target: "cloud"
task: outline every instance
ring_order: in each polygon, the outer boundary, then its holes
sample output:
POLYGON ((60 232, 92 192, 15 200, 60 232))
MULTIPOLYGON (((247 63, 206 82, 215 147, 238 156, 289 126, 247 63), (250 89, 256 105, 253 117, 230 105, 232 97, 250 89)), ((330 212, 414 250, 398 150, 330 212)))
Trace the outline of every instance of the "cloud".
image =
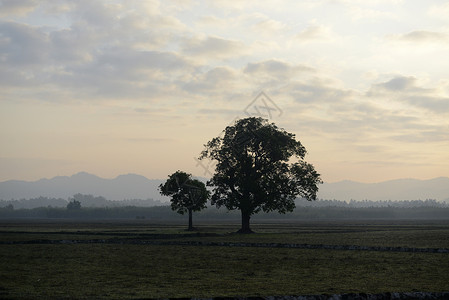
MULTIPOLYGON (((149 156, 158 157, 161 170, 168 166, 162 161, 173 148, 172 141, 158 138, 169 137, 181 144, 183 154, 193 150, 194 141, 217 133, 235 117, 244 115, 244 110, 260 91, 264 91, 284 113, 274 121, 280 126, 299 134, 317 153, 316 160, 331 164, 337 161, 376 161, 381 156, 395 157, 396 162, 413 162, 410 154, 432 157, 434 151, 447 152, 449 101, 446 52, 449 38, 444 26, 446 5, 425 9, 433 4, 419 4, 420 10, 406 1, 363 0, 284 1, 280 3, 261 1, 187 1, 128 0, 98 1, 80 0, 0 1, 0 85, 1 113, 7 123, 1 134, 9 136, 16 135, 17 142, 8 143, 10 153, 21 152, 32 158, 28 136, 19 132, 36 132, 35 139, 50 141, 56 145, 66 145, 66 131, 75 131, 81 136, 91 136, 85 153, 97 147, 97 136, 106 133, 111 145, 118 146, 126 137, 129 147, 117 156, 127 155, 147 142, 153 142, 160 149, 149 156), (44 124, 64 124, 57 139, 50 131, 55 127, 44 124), (412 30, 393 35, 399 15, 401 27, 412 30), (139 139, 140 130, 152 132, 149 139, 139 139), (377 75, 369 78, 360 75, 368 72, 377 75), (417 142, 425 143, 419 148, 417 142)), ((78 148, 69 147, 56 155, 77 157, 78 148)), ((192 161, 189 153, 187 158, 178 156, 179 160, 192 161)))
POLYGON ((400 135, 395 135, 391 136, 391 139, 401 142, 414 143, 432 143, 447 142, 449 139, 449 126, 445 126, 445 128, 441 128, 436 126, 430 130, 428 129, 416 130, 412 132, 400 135))
POLYGON ((164 49, 164 45, 177 38, 177 34, 183 34, 185 28, 182 23, 172 16, 164 16, 159 10, 158 1, 145 2, 137 1, 125 4, 107 2, 77 1, 68 6, 66 2, 62 2, 58 5, 42 1, 40 9, 45 16, 49 13, 58 13, 60 18, 64 17, 65 21, 55 26, 45 26, 31 25, 24 22, 0 22, 0 80, 3 87, 3 96, 13 97, 14 93, 30 96, 34 98, 71 99, 82 97, 91 99, 113 97, 156 97, 163 91, 172 91, 175 80, 184 73, 192 72, 196 67, 192 61, 176 52, 164 49), (22 87, 20 91, 13 87, 22 87))
MULTIPOLYGON (((327 140, 329 147, 346 148, 348 152, 355 151, 356 155, 373 155, 380 152, 393 154, 398 153, 409 143, 437 143, 447 141, 449 124, 446 119, 449 112, 449 98, 439 93, 442 89, 438 87, 431 88, 423 87, 419 79, 411 76, 397 76, 378 84, 374 84, 367 93, 363 93, 338 87, 324 80, 317 79, 316 75, 300 80, 293 80, 278 90, 278 95, 285 100, 279 105, 285 113, 283 118, 288 118, 289 128, 296 128, 308 139, 327 140)), ((279 96, 273 95, 274 100, 279 96)))
POLYGON ((216 0, 214 1, 210 1, 209 5, 213 6, 221 10, 232 11, 242 11, 247 7, 253 5, 254 5, 254 1, 246 0, 247 1, 238 0, 232 1, 220 0, 216 0))
POLYGON ((30 26, 14 22, 2 22, 0 25, 0 50, 2 63, 15 65, 17 66, 31 64, 36 64, 44 62, 47 56, 48 48, 47 50, 48 37, 45 33, 38 29, 30 26))
POLYGON ((66 72, 60 76, 56 75, 53 81, 69 88, 73 91, 77 89, 89 91, 95 94, 95 97, 106 98, 112 97, 114 99, 121 98, 125 99, 130 98, 143 98, 152 99, 166 93, 173 94, 174 83, 178 77, 182 75, 189 70, 193 71, 195 67, 183 57, 174 52, 152 51, 140 51, 124 47, 125 48, 118 48, 106 49, 92 58, 90 62, 78 66, 74 65, 66 69, 66 72))
POLYGON ((430 6, 427 13, 430 16, 433 18, 440 18, 446 21, 449 14, 449 3, 447 2, 443 3, 430 6))
MULTIPOLYGON (((141 96, 146 93, 154 94, 163 87, 166 91, 169 84, 161 85, 160 80, 174 81, 180 73, 191 72, 195 67, 191 61, 172 51, 143 50, 128 44, 127 34, 115 35, 116 46, 112 45, 107 36, 103 36, 92 30, 74 25, 70 28, 58 29, 48 32, 43 28, 15 22, 1 22, 0 27, 0 58, 2 65, 0 72, 1 85, 5 87, 21 86, 25 90, 29 90, 37 86, 51 87, 54 92, 64 88, 63 94, 78 94, 82 91, 105 92, 103 96, 135 95, 141 96)), ((35 97, 40 95, 35 91, 35 97)))
POLYGON ((394 5, 401 4, 405 1, 403 0, 328 0, 328 1, 333 3, 333 2, 337 3, 350 4, 359 5, 361 4, 371 6, 382 4, 389 4, 393 3, 394 5))
POLYGON ((223 96, 230 91, 232 91, 238 83, 237 81, 238 75, 236 71, 228 67, 216 67, 206 72, 198 74, 190 78, 186 81, 182 83, 184 89, 190 93, 204 95, 216 94, 220 94, 223 96))
POLYGON ((267 34, 271 35, 276 34, 284 34, 287 30, 288 32, 288 26, 284 23, 267 17, 262 15, 258 15, 256 19, 262 19, 253 25, 252 28, 253 28, 261 34, 267 35, 267 34))
POLYGON ((110 30, 114 30, 115 24, 119 18, 119 14, 122 13, 123 6, 121 4, 117 3, 98 1, 80 0, 72 4, 72 5, 67 13, 75 24, 93 29, 94 28, 98 30, 105 31, 106 27, 110 30))
POLYGON ((124 47, 112 48, 101 53, 97 59, 97 67, 109 67, 109 66, 117 68, 117 71, 121 73, 125 76, 130 74, 128 72, 133 70, 137 71, 142 70, 161 70, 169 72, 176 70, 188 70, 189 64, 185 58, 174 52, 162 51, 140 51, 135 49, 124 47))
POLYGON ((367 94, 368 97, 373 97, 391 99, 415 108, 424 109, 438 115, 444 115, 449 113, 449 96, 443 92, 445 89, 438 86, 430 88, 428 87, 423 87, 415 77, 397 76, 387 81, 373 85, 367 94))
POLYGON ((397 19, 399 18, 395 14, 390 11, 380 10, 369 8, 364 8, 360 6, 352 6, 349 11, 350 14, 353 20, 360 21, 376 21, 384 19, 397 19))
POLYGON ((325 103, 336 103, 343 102, 352 97, 354 93, 350 90, 341 89, 330 84, 324 79, 315 76, 311 76, 300 80, 293 80, 289 82, 282 88, 282 92, 287 94, 298 103, 305 104, 309 104, 317 107, 325 103))
POLYGON ((51 62, 53 49, 50 44, 48 34, 38 28, 15 22, 0 22, 0 61, 1 65, 0 72, 0 85, 5 90, 12 90, 17 87, 30 88, 34 88, 44 82, 48 79, 48 71, 52 66, 51 62))
POLYGON ((210 27, 210 26, 219 27, 223 28, 224 27, 229 25, 229 20, 227 20, 223 18, 219 18, 216 16, 210 15, 206 15, 208 16, 202 16, 198 18, 197 23, 202 25, 210 27))
POLYGON ((252 76, 270 76, 280 78, 282 79, 289 78, 291 79, 299 74, 309 72, 313 72, 314 70, 313 68, 303 65, 293 65, 279 60, 273 59, 268 60, 256 63, 248 63, 244 69, 244 73, 246 73, 252 76))
POLYGON ((421 44, 436 43, 445 43, 449 42, 449 34, 445 32, 430 31, 420 30, 416 30, 405 34, 395 35, 391 35, 386 38, 395 41, 413 43, 421 44))
POLYGON ((177 139, 169 138, 124 138, 126 139, 122 139, 127 142, 138 143, 160 143, 175 142, 176 140, 177 139))
POLYGON ((231 120, 237 116, 239 116, 243 114, 242 109, 231 109, 221 108, 223 109, 218 108, 212 109, 214 108, 210 109, 202 109, 198 110, 198 113, 202 115, 209 115, 214 117, 214 118, 218 116, 223 116, 231 120))
POLYGON ((437 114, 444 114, 449 115, 449 97, 442 97, 423 94, 424 95, 417 94, 412 96, 408 96, 404 101, 411 104, 421 108, 429 110, 437 114))
POLYGON ((22 16, 27 14, 35 9, 38 5, 39 4, 37 0, 0 0, 0 16, 6 16, 17 15, 22 16))
POLYGON ((211 15, 201 16, 195 21, 195 25, 198 25, 199 31, 207 33, 211 33, 215 36, 220 35, 228 37, 230 32, 233 32, 232 36, 236 37, 239 41, 246 43, 259 41, 278 40, 282 37, 290 36, 291 26, 279 18, 270 17, 263 13, 257 10, 251 13, 227 14, 224 17, 220 15, 211 15))
POLYGON ((297 39, 303 42, 320 41, 329 41, 333 36, 332 32, 330 28, 322 25, 313 25, 309 26, 299 33, 296 36, 297 39))
POLYGON ((377 87, 391 91, 403 91, 409 88, 410 88, 414 87, 416 82, 416 78, 412 77, 399 76, 394 78, 393 78, 386 82, 378 84, 377 87))
POLYGON ((193 56, 204 59, 214 59, 235 58, 240 55, 246 52, 246 47, 241 41, 225 39, 220 37, 209 36, 202 38, 196 37, 186 40, 183 45, 182 50, 185 54, 193 56))

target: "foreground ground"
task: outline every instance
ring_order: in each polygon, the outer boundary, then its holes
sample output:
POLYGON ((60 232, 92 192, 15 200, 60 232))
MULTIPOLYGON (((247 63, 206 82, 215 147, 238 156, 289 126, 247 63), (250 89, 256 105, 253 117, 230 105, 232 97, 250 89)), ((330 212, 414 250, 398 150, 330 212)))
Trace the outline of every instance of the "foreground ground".
POLYGON ((239 227, 235 224, 199 224, 197 233, 184 232, 184 225, 165 225, 134 221, 128 222, 79 223, 75 222, 4 222, 0 224, 0 298, 39 298, 43 297, 62 298, 133 298, 251 296, 325 294, 400 292, 424 291, 435 292, 449 291, 449 253, 406 252, 252 247, 206 246, 180 245, 196 241, 227 245, 242 242, 248 243, 311 244, 401 247, 423 249, 449 249, 449 221, 355 222, 316 222, 255 224, 256 235, 238 235, 232 233, 239 227), (144 244, 169 241, 172 245, 144 244))

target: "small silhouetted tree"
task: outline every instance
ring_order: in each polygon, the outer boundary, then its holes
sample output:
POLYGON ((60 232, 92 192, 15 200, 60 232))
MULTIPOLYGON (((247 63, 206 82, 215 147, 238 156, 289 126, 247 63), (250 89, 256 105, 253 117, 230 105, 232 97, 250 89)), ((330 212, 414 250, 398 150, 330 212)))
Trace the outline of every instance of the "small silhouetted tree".
POLYGON ((77 210, 81 209, 81 202, 76 200, 77 199, 73 199, 73 201, 69 201, 69 203, 67 205, 67 209, 70 210, 77 210))
POLYGON ((193 211, 199 211, 205 208, 210 194, 204 183, 196 179, 191 179, 192 175, 178 170, 178 171, 169 176, 169 177, 165 183, 159 186, 160 194, 171 197, 171 206, 172 210, 180 214, 189 213, 189 221, 188 230, 190 231, 194 230, 192 218, 193 211))
POLYGON ((298 196, 310 200, 315 200, 318 189, 318 184, 322 182, 319 175, 311 164, 304 161, 306 150, 302 144, 295 139, 295 135, 282 129, 262 118, 251 117, 235 121, 234 125, 226 127, 223 137, 217 137, 208 142, 205 149, 200 155, 200 159, 208 158, 217 161, 215 172, 207 184, 213 187, 211 203, 219 207, 224 206, 230 210, 240 209, 242 222, 240 233, 251 233, 250 224, 251 216, 261 211, 267 212, 274 211, 281 213, 291 212, 295 207, 295 200, 298 196))

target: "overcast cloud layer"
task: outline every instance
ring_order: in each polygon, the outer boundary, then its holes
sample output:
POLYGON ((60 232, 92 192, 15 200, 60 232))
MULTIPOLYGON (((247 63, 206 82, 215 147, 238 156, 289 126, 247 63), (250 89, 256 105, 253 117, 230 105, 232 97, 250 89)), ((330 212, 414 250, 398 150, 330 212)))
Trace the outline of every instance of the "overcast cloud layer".
POLYGON ((205 143, 217 135, 238 116, 261 115, 296 135, 310 152, 306 159, 313 163, 325 181, 351 180, 373 182, 406 177, 425 179, 449 175, 449 5, 447 1, 324 0, 320 1, 192 1, 184 0, 162 1, 100 1, 0 0, 0 180, 17 179, 36 179, 85 171, 110 178, 127 173, 137 173, 152 178, 164 178, 178 168, 206 178, 213 170, 207 161, 200 164, 195 160, 205 143), (262 90, 267 96, 255 98, 262 90))

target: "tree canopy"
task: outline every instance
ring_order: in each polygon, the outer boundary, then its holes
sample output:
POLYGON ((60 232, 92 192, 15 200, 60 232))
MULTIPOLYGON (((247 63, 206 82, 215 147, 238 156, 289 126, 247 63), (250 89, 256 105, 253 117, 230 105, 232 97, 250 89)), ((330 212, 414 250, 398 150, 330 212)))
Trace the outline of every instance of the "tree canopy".
POLYGON ((298 196, 310 200, 316 200, 318 185, 322 181, 312 165, 304 161, 306 149, 299 141, 295 140, 295 135, 277 127, 274 123, 270 123, 264 119, 256 117, 250 117, 235 121, 234 125, 226 127, 223 137, 217 137, 208 142, 205 149, 200 155, 200 159, 210 158, 217 161, 215 172, 212 178, 208 181, 208 185, 213 187, 211 203, 219 207, 224 206, 230 210, 240 209, 242 217, 242 227, 238 232, 247 233, 252 232, 249 225, 251 216, 261 211, 267 212, 274 211, 281 213, 291 212, 295 207, 295 200, 298 196))
POLYGON ((204 183, 196 179, 192 179, 192 175, 179 170, 172 174, 171 174, 165 183, 159 186, 160 194, 171 197, 171 209, 180 214, 189 213, 189 225, 188 230, 194 230, 192 216, 193 211, 200 211, 206 207, 206 203, 211 193, 206 188, 204 183))

